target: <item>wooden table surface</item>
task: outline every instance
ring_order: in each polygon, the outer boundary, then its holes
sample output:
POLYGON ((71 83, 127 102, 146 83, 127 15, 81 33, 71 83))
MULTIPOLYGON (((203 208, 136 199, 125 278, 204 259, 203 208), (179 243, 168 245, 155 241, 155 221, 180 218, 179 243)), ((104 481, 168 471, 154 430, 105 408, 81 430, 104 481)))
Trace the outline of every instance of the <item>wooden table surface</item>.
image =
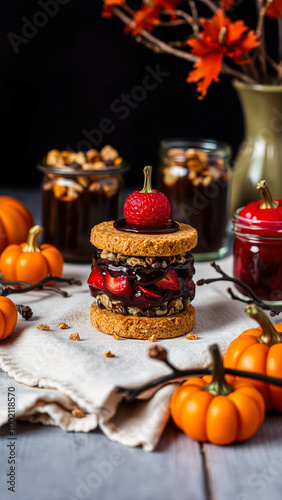
MULTIPOLYGON (((17 500, 146 500, 160 499, 165 500, 280 500, 282 496, 282 415, 277 412, 270 412, 256 435, 245 443, 223 447, 219 447, 209 444, 199 444, 182 433, 170 421, 156 450, 150 453, 138 448, 129 448, 111 441, 99 431, 85 433, 67 433, 56 427, 37 425, 21 422, 17 422, 16 493, 7 490, 8 453, 7 442, 7 426, 0 428, 0 499, 5 500, 13 498, 17 500)), ((1 190, 1 194, 12 195, 20 199, 35 212, 39 223, 40 196, 38 190, 33 192, 7 188, 1 190)))

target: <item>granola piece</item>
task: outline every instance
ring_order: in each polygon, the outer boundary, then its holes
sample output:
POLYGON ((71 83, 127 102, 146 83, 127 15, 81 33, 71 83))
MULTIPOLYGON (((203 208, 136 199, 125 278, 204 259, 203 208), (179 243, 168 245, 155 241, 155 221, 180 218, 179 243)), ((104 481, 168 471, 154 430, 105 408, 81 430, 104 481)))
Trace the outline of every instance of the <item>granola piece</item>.
POLYGON ((129 313, 130 314, 134 316, 142 316, 143 314, 143 312, 141 308, 135 307, 129 307, 127 308, 129 313))
POLYGON ((163 180, 165 185, 169 186, 173 186, 178 181, 178 177, 177 175, 173 175, 171 167, 166 167, 163 171, 163 180))
POLYGON ((82 165, 82 169, 85 170, 100 170, 105 168, 105 164, 104 162, 99 160, 100 161, 96 161, 93 163, 89 163, 87 162, 82 165))
POLYGON ((115 166, 119 166, 122 162, 122 157, 119 157, 114 160, 114 164, 115 166))
POLYGON ((71 199, 72 200, 77 199, 83 191, 83 188, 79 183, 75 182, 71 182, 67 187, 67 197, 71 199))
POLYGON ((87 151, 86 156, 87 162, 93 163, 99 161, 100 161, 100 156, 99 152, 95 149, 91 149, 87 151))
POLYGON ((155 311, 155 315, 159 317, 159 316, 163 316, 167 314, 168 310, 165 306, 161 306, 159 307, 153 308, 155 311))
POLYGON ((205 177, 204 177, 202 181, 202 183, 204 186, 208 186, 212 181, 213 180, 211 176, 209 175, 205 177))
POLYGON ((64 322, 60 322, 59 324, 59 328, 62 329, 67 329, 70 327, 64 322))
POLYGON ((89 186, 90 182, 90 180, 88 176, 78 176, 77 179, 80 185, 84 187, 85 188, 87 188, 89 186))
POLYGON ((113 148, 109 145, 106 145, 101 151, 100 153, 102 158, 104 161, 113 163, 119 156, 118 151, 113 148))
POLYGON ((65 196, 67 195, 67 187, 63 185, 61 185, 56 181, 53 187, 53 191, 54 197, 60 199, 65 196))
POLYGON ((56 149, 52 149, 54 150, 49 151, 46 158, 46 164, 51 166, 58 167, 64 166, 65 164, 64 158, 62 156, 60 151, 56 149))
POLYGON ((50 330, 50 326, 48 325, 43 324, 39 324, 38 326, 37 324, 37 329, 40 330, 48 331, 50 330))
POLYGON ((112 303, 108 296, 104 294, 100 294, 102 295, 97 296, 97 301, 99 298, 101 302, 106 309, 111 310, 113 306, 112 307, 112 303))
POLYGON ((109 252, 105 250, 103 250, 100 255, 99 257, 102 259, 113 260, 116 258, 116 254, 112 252, 109 252))
POLYGON ((69 340, 76 341, 80 341, 80 337, 78 333, 76 332, 71 334, 70 333, 69 340))
POLYGON ((83 418, 85 415, 83 411, 79 408, 78 407, 74 407, 71 413, 72 413, 73 417, 78 418, 83 418))
POLYGON ((106 357, 112 358, 116 357, 115 354, 114 354, 109 350, 105 352, 104 355, 106 357))
POLYGON ((139 266, 146 267, 146 264, 144 260, 140 258, 133 257, 129 257, 126 261, 126 265, 127 264, 130 266, 139 266))
POLYGON ((105 179, 103 179, 101 181, 102 188, 106 196, 109 198, 113 196, 118 192, 119 186, 119 182, 117 178, 113 177, 105 179))
POLYGON ((68 153, 67 161, 67 165, 71 165, 72 163, 76 163, 81 166, 85 163, 86 159, 83 153, 81 152, 76 153, 71 151, 66 151, 66 153, 68 153))
POLYGON ((88 189, 91 192, 98 192, 102 190, 102 187, 100 183, 96 181, 91 183, 88 189))
POLYGON ((154 258, 148 257, 146 257, 145 259, 146 265, 147 263, 150 267, 154 262, 154 258))
POLYGON ((197 335, 191 332, 192 333, 189 333, 186 337, 187 340, 196 340, 198 338, 197 335))
POLYGON ((183 310, 184 306, 182 300, 182 298, 177 298, 179 299, 172 300, 170 305, 173 306, 176 312, 183 310))
POLYGON ((154 334, 150 337, 149 337, 148 341, 149 339, 149 342, 155 342, 157 338, 155 334, 154 334))

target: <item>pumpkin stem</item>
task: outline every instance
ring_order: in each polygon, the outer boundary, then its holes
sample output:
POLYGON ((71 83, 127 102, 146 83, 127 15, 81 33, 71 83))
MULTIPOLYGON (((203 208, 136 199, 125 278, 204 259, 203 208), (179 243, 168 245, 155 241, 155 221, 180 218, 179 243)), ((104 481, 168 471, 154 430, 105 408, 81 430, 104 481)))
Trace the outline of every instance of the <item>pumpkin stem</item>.
POLYGON ((265 180, 262 180, 257 183, 256 188, 260 191, 261 199, 262 197, 262 202, 259 207, 259 209, 264 209, 275 208, 275 209, 279 207, 279 203, 273 199, 269 188, 265 180))
POLYGON ((258 342, 266 345, 270 347, 270 346, 281 343, 282 339, 278 332, 275 329, 268 316, 264 312, 263 310, 258 307, 254 304, 250 304, 245 307, 245 311, 248 316, 252 318, 258 322, 262 329, 262 334, 257 338, 258 342))
POLYGON ((209 348, 213 361, 212 381, 204 387, 204 390, 207 391, 214 396, 223 395, 227 395, 234 391, 234 388, 226 381, 224 373, 224 368, 221 356, 217 345, 213 343, 209 348))
POLYGON ((145 166, 143 170, 144 176, 144 182, 143 189, 139 192, 142 193, 153 193, 154 191, 152 188, 152 180, 151 182, 152 174, 152 166, 145 166))
POLYGON ((25 252, 41 252, 41 250, 39 246, 38 245, 38 239, 39 235, 43 232, 43 228, 39 225, 34 225, 36 226, 31 227, 28 234, 26 247, 24 247, 22 251, 25 252))

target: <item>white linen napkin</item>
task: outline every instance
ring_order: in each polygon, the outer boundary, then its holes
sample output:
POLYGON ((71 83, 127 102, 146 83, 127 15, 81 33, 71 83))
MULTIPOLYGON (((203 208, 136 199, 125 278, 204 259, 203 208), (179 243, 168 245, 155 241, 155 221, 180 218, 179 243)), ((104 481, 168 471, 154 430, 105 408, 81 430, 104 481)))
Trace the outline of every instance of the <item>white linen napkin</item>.
MULTIPOLYGON (((154 449, 167 422, 169 401, 177 384, 170 384, 145 395, 147 399, 140 399, 132 403, 125 402, 122 396, 113 392, 114 386, 136 387, 168 373, 170 369, 161 362, 148 358, 147 352, 152 343, 144 340, 128 339, 116 340, 111 336, 95 330, 90 323, 90 306, 93 300, 88 290, 87 281, 91 266, 66 264, 63 276, 80 278, 83 286, 61 286, 71 295, 67 298, 45 291, 10 296, 17 304, 22 303, 31 305, 34 315, 28 322, 20 318, 14 332, 0 344, 0 395, 0 426, 7 422, 7 387, 15 386, 17 405, 17 417, 24 420, 58 426, 67 431, 80 431, 87 432, 99 426, 109 438, 131 446, 142 446, 147 450, 154 449), (76 405, 86 413, 83 418, 75 418, 71 412, 76 405), (78 332, 82 341, 69 341, 69 334, 78 332), (38 323, 50 325, 50 331, 37 330, 38 323), (57 325, 61 322, 67 323, 71 328, 62 331, 57 325), (115 358, 106 358, 103 353, 109 350, 115 354, 115 358)), ((216 283, 197 288, 196 298, 193 303, 196 309, 196 325, 194 331, 198 336, 198 340, 187 340, 184 336, 172 339, 158 340, 157 344, 168 349, 170 360, 180 368, 207 366, 210 362, 208 346, 213 343, 218 343, 223 354, 232 339, 239 335, 245 329, 256 325, 244 312, 244 304, 231 300, 226 292, 227 283, 216 283)), ((205 277, 215 277, 216 273, 208 263, 197 263, 195 280, 205 277)), ((228 257, 219 262, 226 273, 231 273, 232 259, 228 257)))

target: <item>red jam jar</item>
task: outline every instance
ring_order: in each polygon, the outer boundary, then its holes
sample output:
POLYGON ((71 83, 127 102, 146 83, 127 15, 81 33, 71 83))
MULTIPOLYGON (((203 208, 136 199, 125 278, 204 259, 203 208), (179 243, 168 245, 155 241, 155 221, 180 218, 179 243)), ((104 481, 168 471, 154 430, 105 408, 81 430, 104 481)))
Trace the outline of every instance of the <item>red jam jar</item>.
MULTIPOLYGON (((249 219, 240 215, 242 207, 235 212, 233 222, 233 232, 235 236, 233 274, 235 278, 239 279, 244 283, 250 287, 259 298, 274 305, 282 305, 282 220, 269 221, 249 219)), ((246 292, 241 287, 236 287, 240 293, 246 296, 246 292)))

